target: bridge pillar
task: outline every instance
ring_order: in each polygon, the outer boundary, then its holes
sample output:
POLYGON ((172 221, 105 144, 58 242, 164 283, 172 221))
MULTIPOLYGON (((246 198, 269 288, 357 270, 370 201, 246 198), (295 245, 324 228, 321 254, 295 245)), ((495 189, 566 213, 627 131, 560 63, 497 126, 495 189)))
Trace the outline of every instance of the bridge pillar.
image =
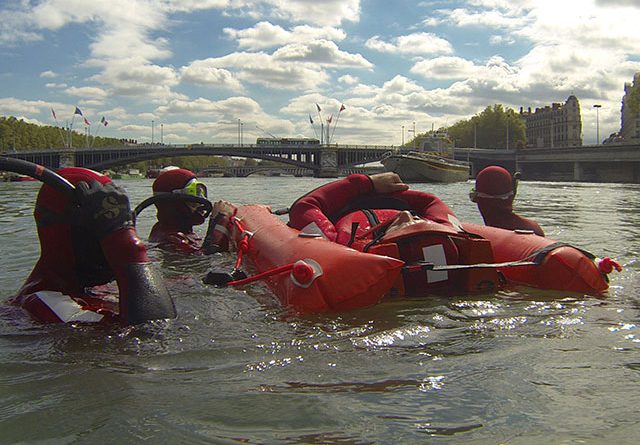
POLYGON ((320 158, 320 168, 317 173, 317 177, 324 178, 334 178, 338 176, 337 148, 333 147, 322 147, 319 154, 320 158))
POLYGON ((576 181, 582 181, 584 175, 583 168, 582 164, 578 161, 575 161, 573 165, 573 180, 576 181))
POLYGON ((59 163, 59 168, 71 167, 75 167, 76 165, 75 158, 75 154, 71 152, 62 152, 61 154, 60 152, 59 163))

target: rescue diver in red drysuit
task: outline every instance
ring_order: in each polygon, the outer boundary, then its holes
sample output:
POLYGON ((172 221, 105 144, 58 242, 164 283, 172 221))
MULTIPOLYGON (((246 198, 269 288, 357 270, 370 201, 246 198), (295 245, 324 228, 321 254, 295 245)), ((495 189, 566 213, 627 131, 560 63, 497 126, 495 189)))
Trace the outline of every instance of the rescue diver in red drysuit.
POLYGON ((138 237, 134 227, 128 198, 122 189, 112 183, 108 177, 84 168, 64 168, 57 173, 76 187, 77 203, 73 203, 69 197, 44 184, 38 194, 34 215, 40 240, 41 254, 33 270, 17 295, 11 302, 22 307, 34 319, 41 322, 98 322, 117 321, 124 324, 134 324, 148 320, 174 318, 176 314, 173 302, 158 271, 152 267, 145 246, 138 237), (90 288, 108 283, 115 279, 118 287, 117 297, 90 288))
MULTIPOLYGON (((158 222, 153 226, 149 238, 150 242, 158 243, 159 247, 167 250, 193 254, 210 254, 229 250, 229 234, 227 229, 232 214, 235 209, 230 203, 221 200, 215 203, 212 208, 207 231, 204 240, 194 231, 193 227, 204 223, 208 213, 201 204, 180 200, 156 202, 158 222)), ((191 171, 180 168, 167 168, 161 172, 152 185, 154 196, 160 196, 164 194, 177 194, 207 198, 207 189, 205 185, 197 180, 196 175, 191 171)))
POLYGON ((475 187, 470 194, 470 199, 476 203, 486 225, 511 230, 529 230, 540 236, 544 236, 544 232, 538 223, 533 220, 517 215, 513 210, 513 204, 517 190, 518 173, 514 177, 505 169, 498 166, 489 166, 479 172, 476 178, 475 187))
MULTIPOLYGON (((362 174, 355 174, 319 187, 296 201, 289 210, 290 227, 307 232, 319 231, 328 239, 337 243, 358 248, 358 244, 353 244, 354 240, 363 237, 371 228, 379 225, 386 226, 384 234, 418 222, 434 222, 458 230, 458 222, 453 211, 442 201, 433 194, 412 190, 394 173, 388 172, 369 176, 362 174)), ((368 237, 375 237, 374 232, 368 237)))

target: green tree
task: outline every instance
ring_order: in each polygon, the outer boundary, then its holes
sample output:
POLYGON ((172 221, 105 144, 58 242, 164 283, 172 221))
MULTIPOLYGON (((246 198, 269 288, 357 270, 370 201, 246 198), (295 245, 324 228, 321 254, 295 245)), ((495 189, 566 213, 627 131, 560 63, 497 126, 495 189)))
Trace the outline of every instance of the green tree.
POLYGON ((513 148, 524 145, 526 141, 526 129, 524 120, 511 108, 504 108, 500 103, 487 107, 480 113, 467 120, 460 121, 448 128, 448 133, 455 141, 455 147, 474 147, 474 138, 476 148, 495 148, 502 149, 507 148, 507 133, 508 135, 508 148, 513 148))
MULTIPOLYGON (((0 150, 5 151, 18 150, 38 150, 56 148, 63 148, 65 140, 69 138, 69 132, 65 129, 49 126, 44 126, 27 123, 12 116, 7 117, 0 117, 0 150)), ((92 147, 114 146, 123 145, 121 141, 115 138, 95 137, 91 136, 89 142, 92 147)), ((87 146, 87 140, 85 135, 74 131, 71 134, 73 148, 83 148, 87 146)))

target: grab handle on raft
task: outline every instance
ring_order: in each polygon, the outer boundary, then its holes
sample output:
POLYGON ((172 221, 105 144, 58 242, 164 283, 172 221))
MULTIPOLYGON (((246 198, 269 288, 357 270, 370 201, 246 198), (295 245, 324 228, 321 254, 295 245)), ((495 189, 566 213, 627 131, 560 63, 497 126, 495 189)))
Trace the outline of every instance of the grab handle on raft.
POLYGON ((291 272, 291 279, 294 284, 299 287, 306 288, 310 286, 316 278, 322 275, 322 270, 320 266, 312 260, 307 259, 305 260, 299 260, 293 263, 275 267, 252 276, 248 277, 241 271, 235 268, 231 273, 209 272, 203 281, 207 284, 214 284, 220 286, 224 285, 233 286, 241 286, 287 272, 291 272))
POLYGON ((50 186, 56 190, 68 196, 72 201, 76 201, 75 187, 66 179, 54 172, 41 165, 24 160, 2 156, 0 159, 0 170, 26 175, 38 180, 50 186))

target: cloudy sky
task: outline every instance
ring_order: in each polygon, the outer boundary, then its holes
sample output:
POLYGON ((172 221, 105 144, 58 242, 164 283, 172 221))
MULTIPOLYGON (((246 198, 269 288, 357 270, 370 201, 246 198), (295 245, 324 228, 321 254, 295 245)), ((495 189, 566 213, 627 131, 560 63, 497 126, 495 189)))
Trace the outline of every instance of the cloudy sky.
MULTIPOLYGON (((14 116, 36 123, 54 125, 52 107, 60 125, 71 121, 76 105, 91 123, 91 133, 150 142, 154 128, 154 140, 169 143, 213 142, 232 143, 238 140, 238 119, 242 123, 243 143, 265 135, 316 137, 320 120, 332 119, 333 143, 399 144, 411 137, 414 121, 418 133, 466 119, 497 102, 518 110, 563 101, 572 93, 578 97, 582 110, 584 143, 596 142, 595 104, 600 104, 599 118, 601 139, 620 128, 620 108, 624 85, 640 67, 640 0, 471 0, 467 1, 371 0, 1 0, 0 5, 0 116, 14 116), (100 126, 103 115, 109 124, 100 126)), ((75 115, 74 128, 83 133, 84 122, 75 115)))

